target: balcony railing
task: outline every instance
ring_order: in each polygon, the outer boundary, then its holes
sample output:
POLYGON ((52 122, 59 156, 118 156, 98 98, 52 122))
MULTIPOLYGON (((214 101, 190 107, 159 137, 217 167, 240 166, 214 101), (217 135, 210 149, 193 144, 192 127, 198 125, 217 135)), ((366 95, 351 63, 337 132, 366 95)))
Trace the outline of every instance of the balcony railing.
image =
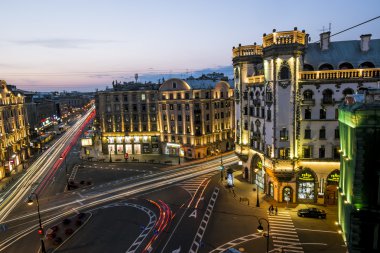
POLYGON ((305 40, 306 34, 303 32, 296 30, 293 31, 275 32, 268 35, 265 35, 263 39, 263 48, 268 47, 275 44, 275 45, 286 44, 292 44, 296 43, 301 44, 305 44, 305 40))
POLYGON ((263 83, 264 81, 264 75, 260 75, 256 76, 248 77, 248 83, 263 83))
POLYGON ((233 49, 233 58, 237 57, 246 56, 260 56, 263 54, 262 51, 262 46, 258 45, 248 45, 246 46, 241 46, 233 49))
POLYGON ((306 71, 300 72, 300 79, 305 81, 312 80, 324 80, 345 79, 349 79, 372 78, 380 78, 380 68, 373 68, 369 69, 358 69, 338 70, 334 70, 312 71, 306 71))
POLYGON ((315 104, 315 99, 304 99, 301 101, 301 105, 314 106, 315 104))

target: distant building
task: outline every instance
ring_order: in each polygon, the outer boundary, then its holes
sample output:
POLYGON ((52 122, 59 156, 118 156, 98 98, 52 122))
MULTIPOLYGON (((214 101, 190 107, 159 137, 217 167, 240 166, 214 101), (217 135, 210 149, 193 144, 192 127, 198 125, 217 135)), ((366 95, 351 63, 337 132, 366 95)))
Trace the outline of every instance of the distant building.
POLYGON ((162 84, 143 83, 113 83, 113 90, 99 91, 96 96, 97 120, 100 127, 104 154, 140 154, 159 153, 185 157, 191 159, 202 158, 223 151, 232 150, 234 139, 233 90, 228 81, 216 80, 220 75, 213 74, 214 79, 208 79, 204 76, 200 79, 193 78, 184 80, 174 78, 163 82, 162 84))
POLYGON ((12 92, 5 81, 0 80, 0 158, 0 179, 1 179, 8 175, 19 165, 29 158, 29 129, 26 112, 24 101, 24 97, 18 91, 12 92))
POLYGON ((234 47, 232 51, 235 81, 236 151, 243 162, 243 174, 249 182, 257 184, 267 195, 280 202, 286 201, 306 203, 337 204, 337 186, 339 179, 339 149, 338 106, 347 94, 354 94, 360 87, 378 87, 380 80, 380 39, 371 40, 371 35, 363 35, 360 40, 330 42, 330 32, 322 33, 318 43, 309 43, 308 34, 296 28, 292 31, 281 31, 263 35, 262 46, 258 44, 234 47))
POLYGON ((340 144, 341 160, 340 168, 341 168, 339 187, 339 222, 350 253, 380 252, 380 154, 379 150, 380 136, 380 89, 368 89, 361 94, 347 96, 344 103, 339 107, 339 125, 341 140, 340 144))

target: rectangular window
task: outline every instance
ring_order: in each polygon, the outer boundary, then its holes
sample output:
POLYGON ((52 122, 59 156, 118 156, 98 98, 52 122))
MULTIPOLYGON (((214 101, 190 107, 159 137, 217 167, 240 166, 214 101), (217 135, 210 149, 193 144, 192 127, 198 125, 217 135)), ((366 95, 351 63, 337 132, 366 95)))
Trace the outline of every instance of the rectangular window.
POLYGON ((182 107, 181 108, 181 104, 177 104, 177 110, 180 111, 182 107))
POLYGON ((303 158, 311 158, 312 156, 312 151, 311 146, 304 146, 303 149, 303 158))
POLYGON ((169 106, 170 110, 174 110, 174 105, 173 104, 169 104, 169 106))
POLYGON ((339 132, 339 128, 336 128, 334 134, 335 139, 339 139, 340 137, 339 132))
POLYGON ((178 121, 182 121, 182 115, 178 115, 178 117, 177 115, 178 121))
POLYGON ((322 145, 319 149, 319 158, 325 158, 325 147, 323 146, 322 145))
POLYGON ((333 158, 336 159, 340 159, 340 154, 339 150, 340 152, 340 147, 338 146, 334 147, 333 148, 333 158))
POLYGON ((163 116, 163 120, 166 121, 167 119, 167 117, 165 113, 163 116))
POLYGON ((320 108, 320 119, 326 119, 326 109, 322 108, 321 110, 320 108))
POLYGON ((289 148, 280 148, 279 151, 279 158, 282 159, 287 159, 289 156, 289 148))
POLYGON ((173 93, 170 93, 169 96, 172 101, 173 98, 173 93))
POLYGON ((304 139, 311 139, 311 129, 305 129, 304 134, 304 139))
POLYGON ((326 139, 326 132, 325 128, 321 128, 319 131, 319 139, 326 139))
POLYGON ((267 111, 267 121, 271 121, 271 111, 269 108, 267 111))
POLYGON ((304 119, 311 119, 311 109, 307 108, 308 109, 305 109, 304 119))
POLYGON ((177 99, 181 99, 181 93, 177 93, 177 99))
POLYGON ((288 130, 286 128, 282 128, 280 131, 280 141, 288 141, 288 130))
POLYGON ((189 110, 189 104, 186 104, 185 107, 186 110, 189 110))
POLYGON ((177 86, 176 82, 173 82, 173 87, 174 89, 178 87, 177 86))
POLYGON ((190 121, 190 115, 186 115, 186 121, 190 121))
POLYGON ((144 101, 146 100, 146 96, 143 92, 141 95, 141 100, 144 101))
POLYGON ((173 114, 171 114, 170 120, 173 121, 175 120, 175 115, 173 114))
POLYGON ((199 92, 196 92, 195 94, 195 98, 198 99, 199 99, 199 92))
POLYGON ((264 118, 265 116, 265 108, 261 108, 261 117, 264 118))
POLYGON ((189 93, 185 93, 185 99, 190 99, 190 94, 189 93))
POLYGON ((162 110, 166 110, 166 104, 162 104, 162 110))

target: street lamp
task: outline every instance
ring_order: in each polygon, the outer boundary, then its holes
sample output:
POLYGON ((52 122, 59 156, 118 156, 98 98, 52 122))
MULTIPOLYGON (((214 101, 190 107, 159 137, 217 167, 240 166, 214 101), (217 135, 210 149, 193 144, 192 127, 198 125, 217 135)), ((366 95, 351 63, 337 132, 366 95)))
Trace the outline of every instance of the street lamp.
POLYGON ((67 189, 70 190, 70 186, 68 178, 68 173, 66 160, 66 156, 64 157, 62 156, 58 159, 63 160, 64 160, 65 166, 66 180, 67 185, 67 189))
POLYGON ((266 221, 267 225, 267 232, 266 236, 264 233, 264 237, 265 236, 267 241, 266 252, 268 253, 269 247, 269 234, 270 228, 269 221, 264 218, 260 218, 258 219, 259 223, 259 226, 257 227, 257 231, 261 233, 264 231, 261 221, 263 220, 266 221))
POLYGON ((258 170, 256 167, 255 171, 256 175, 256 188, 257 196, 256 207, 260 207, 259 197, 259 193, 258 178, 258 170))
POLYGON ((29 205, 33 205, 33 203, 32 196, 34 195, 36 199, 37 205, 38 216, 39 222, 39 228, 38 233, 39 233, 41 237, 40 236, 41 246, 41 251, 42 253, 46 253, 45 247, 43 239, 44 233, 41 220, 39 205, 38 196, 36 193, 32 192, 29 197, 28 200, 27 204, 29 205))

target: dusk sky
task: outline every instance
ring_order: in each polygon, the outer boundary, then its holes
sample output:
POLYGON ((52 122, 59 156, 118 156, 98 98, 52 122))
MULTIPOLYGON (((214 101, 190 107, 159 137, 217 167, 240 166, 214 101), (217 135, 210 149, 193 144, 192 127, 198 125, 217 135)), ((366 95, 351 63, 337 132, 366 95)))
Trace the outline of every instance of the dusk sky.
MULTIPOLYGON (((207 68, 215 68, 231 66, 231 49, 240 43, 244 45, 262 42, 262 33, 270 33, 274 27, 277 31, 291 30, 296 26, 310 34, 312 43, 318 40, 323 27, 327 30, 330 22, 332 27, 332 34, 375 17, 379 16, 380 0, 357 1, 351 0, 288 1, 270 0, 263 1, 249 0, 186 0, 102 0, 1 0, 0 5, 0 78, 22 89, 37 91, 66 90, 93 91, 97 88, 102 89, 111 84, 112 80, 131 81, 136 72, 140 75, 172 73, 174 78, 178 72, 188 73, 207 68)), ((373 38, 380 38, 380 19, 371 22, 332 38, 332 41, 347 40, 357 40, 361 34, 371 33, 373 38)))

